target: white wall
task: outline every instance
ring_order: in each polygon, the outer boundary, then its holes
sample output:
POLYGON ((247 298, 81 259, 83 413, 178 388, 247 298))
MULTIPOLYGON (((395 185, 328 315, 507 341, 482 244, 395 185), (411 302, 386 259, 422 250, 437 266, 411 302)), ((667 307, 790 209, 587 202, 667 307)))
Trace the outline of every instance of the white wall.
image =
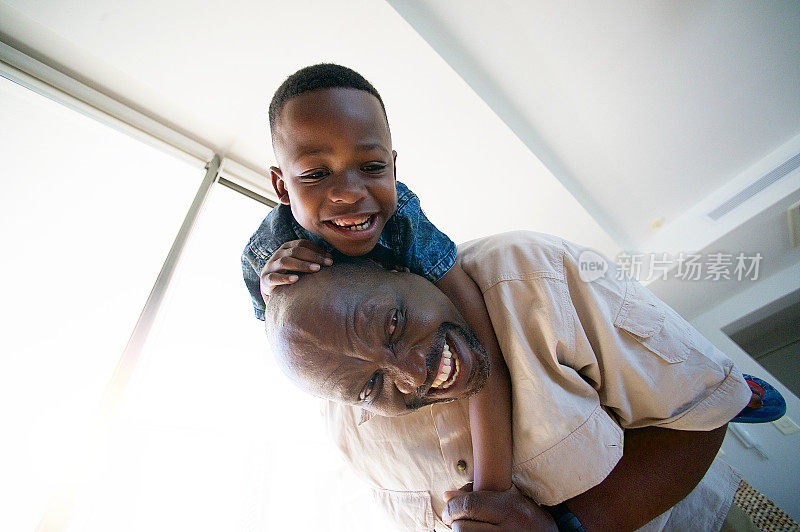
MULTIPOLYGON (((797 456, 800 449, 800 433, 785 436, 771 424, 740 424, 765 451, 768 459, 762 460, 755 451, 747 449, 729 431, 722 448, 723 458, 742 473, 745 479, 757 489, 766 495, 796 520, 800 520, 800 461, 797 456)), ((743 372, 763 377, 780 391, 787 400, 787 415, 796 422, 800 422, 800 400, 729 338, 722 330, 727 325, 800 288, 800 264, 796 263, 770 276, 757 281, 746 289, 726 299, 695 318, 692 323, 697 329, 732 359, 743 372)))

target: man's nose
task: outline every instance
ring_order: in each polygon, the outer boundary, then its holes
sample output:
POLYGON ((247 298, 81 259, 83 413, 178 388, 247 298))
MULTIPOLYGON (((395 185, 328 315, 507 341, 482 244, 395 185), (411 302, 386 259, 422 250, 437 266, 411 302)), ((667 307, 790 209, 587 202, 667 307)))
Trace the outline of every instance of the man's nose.
POLYGON ((332 202, 337 203, 355 203, 367 196, 367 190, 364 181, 357 171, 345 171, 336 177, 335 181, 329 189, 329 197, 332 202))
POLYGON ((425 384, 427 377, 426 356, 422 349, 413 349, 407 355, 403 361, 397 367, 397 373, 395 377, 395 385, 400 392, 406 395, 415 393, 419 388, 425 384))

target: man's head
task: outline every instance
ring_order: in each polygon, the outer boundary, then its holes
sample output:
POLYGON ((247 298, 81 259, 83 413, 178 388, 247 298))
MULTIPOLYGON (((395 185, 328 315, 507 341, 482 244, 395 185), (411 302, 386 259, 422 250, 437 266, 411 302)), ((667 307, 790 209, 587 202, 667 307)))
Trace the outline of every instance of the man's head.
POLYGON ((271 167, 272 184, 282 204, 290 206, 294 217, 303 228, 323 238, 345 255, 355 256, 364 255, 376 245, 384 226, 397 208, 395 157, 383 102, 374 87, 358 73, 340 65, 321 64, 304 68, 290 76, 275 93, 269 108, 270 125, 274 151, 280 167, 271 167))
POLYGON ((467 397, 479 391, 488 378, 489 366, 488 356, 449 299, 430 282, 415 274, 386 271, 370 261, 361 260, 348 263, 338 263, 317 273, 306 275, 294 284, 276 288, 267 302, 266 329, 284 372, 303 389, 315 395, 342 403, 355 405, 385 416, 401 415, 428 404, 467 397))

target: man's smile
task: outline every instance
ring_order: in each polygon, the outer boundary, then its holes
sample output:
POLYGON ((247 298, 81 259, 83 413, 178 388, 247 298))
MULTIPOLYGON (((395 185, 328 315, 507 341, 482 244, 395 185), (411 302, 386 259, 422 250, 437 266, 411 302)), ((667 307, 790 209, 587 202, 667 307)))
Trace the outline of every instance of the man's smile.
POLYGON ((419 402, 426 404, 445 400, 462 398, 473 393, 478 390, 473 390, 477 367, 472 358, 471 342, 461 334, 461 330, 452 324, 446 323, 442 325, 444 336, 436 342, 427 362, 428 374, 425 384, 418 390, 419 402))
POLYGON ((458 358, 450 350, 447 342, 445 342, 439 364, 437 375, 431 387, 435 389, 447 389, 452 385, 459 373, 460 365, 458 358))

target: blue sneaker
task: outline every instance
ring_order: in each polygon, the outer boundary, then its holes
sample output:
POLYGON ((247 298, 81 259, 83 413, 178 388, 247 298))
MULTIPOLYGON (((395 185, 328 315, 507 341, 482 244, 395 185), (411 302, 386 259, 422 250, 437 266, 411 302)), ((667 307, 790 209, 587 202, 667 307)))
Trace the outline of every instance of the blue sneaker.
POLYGON ((785 400, 780 393, 772 386, 761 379, 745 374, 743 374, 750 387, 761 396, 762 406, 755 408, 745 407, 737 416, 730 420, 730 422, 745 423, 762 423, 774 421, 784 416, 786 412, 786 405, 785 400))

